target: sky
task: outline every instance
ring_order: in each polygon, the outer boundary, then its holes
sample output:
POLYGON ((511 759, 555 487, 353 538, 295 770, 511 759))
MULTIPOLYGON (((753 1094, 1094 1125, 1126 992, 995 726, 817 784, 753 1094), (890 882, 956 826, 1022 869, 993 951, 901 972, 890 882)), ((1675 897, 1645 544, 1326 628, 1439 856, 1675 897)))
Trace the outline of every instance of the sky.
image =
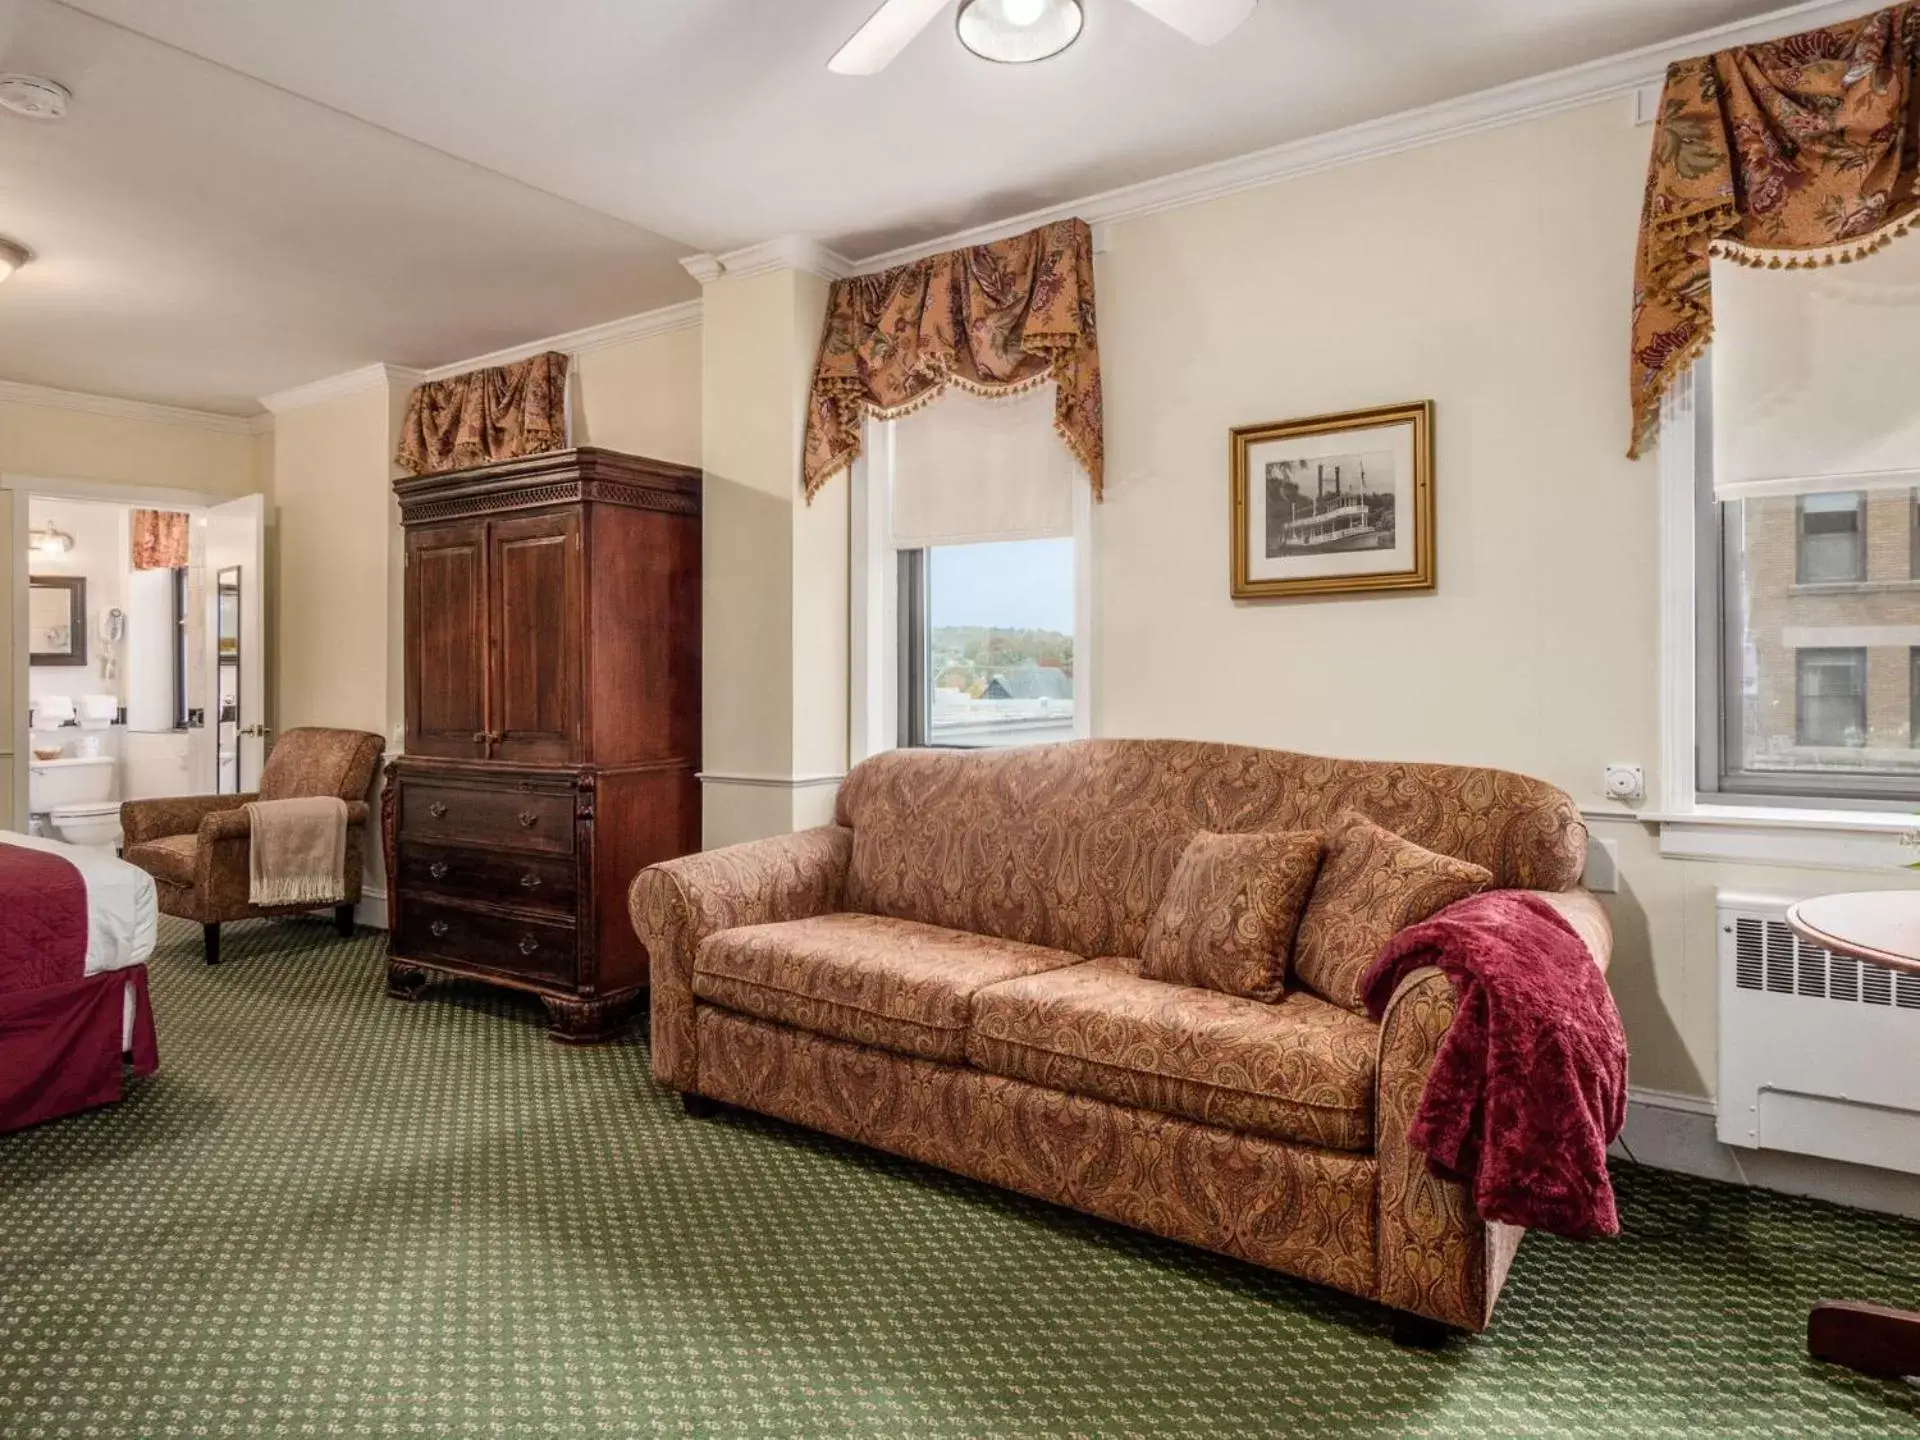
POLYGON ((1072 635, 1074 611, 1073 539, 1067 538, 939 547, 929 556, 930 620, 931 626, 968 625, 1018 629, 1042 629, 1072 635))

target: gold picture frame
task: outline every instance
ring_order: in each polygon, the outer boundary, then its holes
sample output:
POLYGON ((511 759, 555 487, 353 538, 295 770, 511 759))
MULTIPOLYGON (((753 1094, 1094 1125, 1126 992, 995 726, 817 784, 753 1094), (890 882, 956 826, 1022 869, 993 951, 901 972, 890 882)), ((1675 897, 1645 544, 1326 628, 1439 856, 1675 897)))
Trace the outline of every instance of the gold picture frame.
POLYGON ((1231 594, 1238 600, 1435 589, 1433 401, 1422 401, 1235 428, 1230 432, 1231 594))

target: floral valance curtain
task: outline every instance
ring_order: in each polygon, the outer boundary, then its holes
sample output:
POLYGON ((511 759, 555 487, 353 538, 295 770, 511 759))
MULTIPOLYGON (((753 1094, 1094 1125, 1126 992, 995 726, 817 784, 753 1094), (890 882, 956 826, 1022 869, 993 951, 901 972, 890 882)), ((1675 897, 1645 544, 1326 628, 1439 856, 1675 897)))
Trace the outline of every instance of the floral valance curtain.
POLYGON ((1102 396, 1095 318, 1091 233, 1084 221, 1061 221, 1009 239, 929 257, 880 273, 834 283, 809 402, 804 453, 804 484, 808 499, 860 454, 862 416, 895 417, 937 398, 950 384, 993 397, 1056 381, 1055 429, 1088 475, 1096 499, 1103 483, 1102 396))
POLYGON ((189 517, 186 513, 134 508, 130 520, 132 569, 141 570, 186 567, 189 563, 189 517))
POLYGON ((569 357, 559 352, 547 352, 513 364, 493 367, 417 386, 410 397, 395 462, 412 474, 431 474, 548 452, 566 447, 566 397, 569 357))
POLYGON ((1722 257, 1769 269, 1827 265, 1869 254, 1915 224, 1920 201, 1920 3, 1906 3, 1845 23, 1675 63, 1668 72, 1655 131, 1637 255, 1631 358, 1632 456, 1655 438, 1662 394, 1711 339, 1710 259, 1722 257))

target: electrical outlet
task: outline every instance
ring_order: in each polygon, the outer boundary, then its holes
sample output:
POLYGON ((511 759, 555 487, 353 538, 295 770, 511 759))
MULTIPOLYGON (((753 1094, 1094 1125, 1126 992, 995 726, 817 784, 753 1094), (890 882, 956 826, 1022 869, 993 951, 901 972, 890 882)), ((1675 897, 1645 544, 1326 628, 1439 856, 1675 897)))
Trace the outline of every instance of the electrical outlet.
POLYGON ((1604 768, 1603 787, 1605 795, 1611 799, 1624 802, 1638 802, 1645 797, 1644 769, 1638 764, 1611 763, 1604 768))

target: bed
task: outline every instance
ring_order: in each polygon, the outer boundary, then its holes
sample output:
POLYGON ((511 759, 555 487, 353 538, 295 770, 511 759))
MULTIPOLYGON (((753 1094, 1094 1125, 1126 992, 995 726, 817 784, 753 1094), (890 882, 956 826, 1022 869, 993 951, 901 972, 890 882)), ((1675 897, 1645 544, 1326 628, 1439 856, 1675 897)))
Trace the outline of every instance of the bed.
POLYGON ((150 875, 110 855, 48 839, 0 830, 0 1134, 121 1099, 128 1062, 137 1077, 151 1073, 159 1063, 145 967, 157 937, 157 896, 150 875))

